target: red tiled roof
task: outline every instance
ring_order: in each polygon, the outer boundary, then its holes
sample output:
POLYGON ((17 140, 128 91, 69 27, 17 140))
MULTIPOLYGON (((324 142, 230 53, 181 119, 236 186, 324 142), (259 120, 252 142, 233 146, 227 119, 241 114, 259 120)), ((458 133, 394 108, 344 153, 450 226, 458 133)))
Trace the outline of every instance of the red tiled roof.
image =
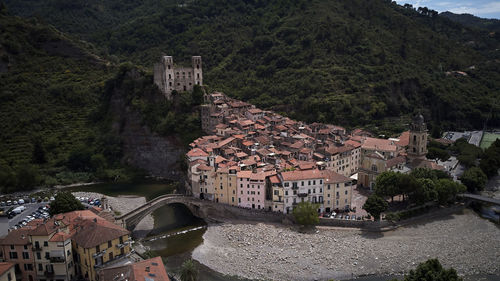
POLYGON ((400 164, 406 163, 406 158, 403 156, 399 156, 390 159, 386 161, 386 165, 388 168, 393 167, 400 164))
POLYGON ((404 147, 409 145, 409 140, 410 132, 408 131, 404 131, 399 137, 399 141, 397 143, 398 146, 404 147))
POLYGON ((162 257, 157 257, 146 260, 137 262, 132 264, 128 264, 123 266, 111 267, 106 268, 100 271, 99 274, 101 280, 109 280, 122 281, 127 280, 134 281, 142 281, 146 280, 157 281, 170 281, 161 258, 162 257))
POLYGON ((363 149, 370 150, 393 151, 397 151, 397 147, 393 143, 391 140, 367 137, 363 143, 362 146, 363 149))
POLYGON ((338 183, 351 181, 351 179, 335 172, 330 170, 322 170, 325 180, 325 183, 338 183))
POLYGON ((187 153, 188 158, 189 157, 205 157, 210 155, 201 149, 199 148, 195 148, 191 150, 187 153))
POLYGON ((311 179, 315 179, 322 178, 324 177, 321 171, 319 170, 315 169, 313 170, 300 170, 284 172, 281 173, 282 176, 284 181, 293 181, 311 179))
POLYGON ((8 271, 13 267, 16 265, 14 263, 6 262, 0 262, 0 276, 1 276, 8 271))

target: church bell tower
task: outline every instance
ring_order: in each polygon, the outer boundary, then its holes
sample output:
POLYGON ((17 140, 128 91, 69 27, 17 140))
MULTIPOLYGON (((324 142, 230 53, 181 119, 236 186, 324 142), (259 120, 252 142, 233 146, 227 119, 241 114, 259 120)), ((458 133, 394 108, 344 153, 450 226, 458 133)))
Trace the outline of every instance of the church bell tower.
POLYGON ((427 153, 427 139, 428 135, 426 125, 424 121, 424 117, 420 114, 414 117, 410 128, 410 132, 408 149, 407 153, 410 158, 424 158, 427 153))

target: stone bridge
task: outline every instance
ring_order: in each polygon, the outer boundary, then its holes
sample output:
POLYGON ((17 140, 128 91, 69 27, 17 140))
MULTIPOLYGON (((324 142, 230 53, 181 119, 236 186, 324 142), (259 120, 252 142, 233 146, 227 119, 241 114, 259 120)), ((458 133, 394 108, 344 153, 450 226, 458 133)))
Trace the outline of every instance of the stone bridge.
POLYGON ((209 222, 240 220, 271 222, 282 223, 288 216, 281 213, 267 211, 242 208, 200 199, 188 196, 176 194, 167 194, 158 197, 147 202, 143 205, 132 211, 115 219, 122 222, 122 226, 131 231, 133 231, 137 225, 142 219, 155 210, 163 206, 173 204, 181 204, 187 207, 194 216, 201 218, 209 222))

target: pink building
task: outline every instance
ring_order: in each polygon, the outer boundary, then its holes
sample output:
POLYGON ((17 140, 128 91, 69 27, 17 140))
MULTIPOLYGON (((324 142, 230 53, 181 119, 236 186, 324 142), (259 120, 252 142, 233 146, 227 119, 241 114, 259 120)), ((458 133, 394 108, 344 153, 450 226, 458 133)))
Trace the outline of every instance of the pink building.
POLYGON ((247 208, 258 209, 263 209, 265 202, 265 173, 259 172, 245 171, 241 171, 237 173, 237 182, 238 202, 238 206, 247 208))

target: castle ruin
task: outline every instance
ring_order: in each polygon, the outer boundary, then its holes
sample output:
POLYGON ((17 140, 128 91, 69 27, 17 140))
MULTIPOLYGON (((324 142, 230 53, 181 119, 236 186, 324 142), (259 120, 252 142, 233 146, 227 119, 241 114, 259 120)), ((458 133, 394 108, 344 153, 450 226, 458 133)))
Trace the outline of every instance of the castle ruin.
POLYGON ((202 64, 201 56, 192 56, 192 63, 191 67, 177 66, 174 65, 172 56, 163 56, 160 63, 156 63, 154 66, 154 82, 162 92, 166 98, 170 99, 173 91, 181 92, 193 90, 194 85, 203 85, 202 64))

